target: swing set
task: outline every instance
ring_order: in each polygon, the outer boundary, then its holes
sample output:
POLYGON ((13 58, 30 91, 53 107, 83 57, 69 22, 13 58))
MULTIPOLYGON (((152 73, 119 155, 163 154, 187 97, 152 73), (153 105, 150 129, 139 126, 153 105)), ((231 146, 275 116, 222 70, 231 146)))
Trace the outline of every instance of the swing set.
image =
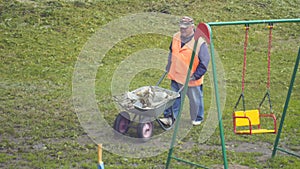
POLYGON ((232 113, 233 121, 233 129, 235 134, 256 134, 271 133, 275 134, 276 132, 276 118, 272 110, 272 106, 270 94, 270 85, 271 59, 271 55, 272 35, 273 23, 269 23, 268 27, 269 29, 268 53, 268 57, 267 82, 267 89, 265 94, 257 109, 250 110, 246 110, 245 105, 245 95, 244 97, 245 83, 246 66, 247 56, 247 49, 249 33, 249 24, 245 24, 245 31, 244 52, 244 56, 242 76, 242 91, 234 108, 233 115, 232 113), (273 127, 270 129, 261 128, 261 118, 268 118, 273 120, 273 127), (266 99, 268 97, 268 101, 270 110, 270 114, 265 114, 261 113, 261 107, 266 99), (241 99, 242 101, 243 107, 243 111, 236 111, 237 108, 240 102, 241 99))
MULTIPOLYGON (((275 156, 277 150, 281 151, 300 158, 300 155, 278 147, 280 136, 283 126, 284 121, 294 82, 300 59, 300 47, 299 49, 298 56, 296 60, 294 70, 291 81, 283 112, 281 118, 280 125, 278 129, 278 134, 276 127, 276 118, 272 110, 272 107, 270 93, 270 77, 271 51, 272 35, 273 23, 277 23, 300 22, 300 18, 295 19, 288 19, 266 20, 237 21, 229 22, 219 22, 199 23, 196 30, 194 38, 195 39, 194 50, 194 52, 198 42, 198 37, 203 37, 210 46, 212 68, 215 96, 218 116, 220 135, 222 150, 224 169, 228 169, 228 164, 227 159, 225 142, 222 119, 222 115, 220 103, 220 98, 219 94, 215 56, 214 46, 211 27, 214 26, 237 25, 245 25, 244 60, 242 78, 242 91, 240 96, 235 106, 232 114, 233 120, 234 133, 239 134, 252 134, 277 133, 274 145, 272 156, 273 158, 275 156), (267 89, 265 94, 257 109, 250 110, 246 110, 245 105, 244 93, 245 85, 246 61, 246 54, 248 42, 248 33, 250 24, 266 24, 267 22, 269 30, 268 55, 268 62, 267 89), (261 128, 261 118, 268 118, 273 119, 273 124, 272 128, 261 128), (268 114, 261 113, 260 109, 266 98, 268 98, 270 110, 270 113, 268 114), (236 111, 238 105, 241 99, 243 103, 243 110, 239 111, 236 111)), ((204 166, 172 155, 174 150, 178 128, 180 122, 182 107, 184 103, 190 72, 192 65, 194 59, 195 53, 193 52, 191 59, 189 68, 188 73, 186 79, 185 86, 182 93, 181 104, 177 118, 177 122, 175 125, 174 131, 170 146, 167 160, 166 165, 166 169, 168 169, 170 165, 172 159, 189 164, 195 166, 203 168, 208 168, 204 166)))

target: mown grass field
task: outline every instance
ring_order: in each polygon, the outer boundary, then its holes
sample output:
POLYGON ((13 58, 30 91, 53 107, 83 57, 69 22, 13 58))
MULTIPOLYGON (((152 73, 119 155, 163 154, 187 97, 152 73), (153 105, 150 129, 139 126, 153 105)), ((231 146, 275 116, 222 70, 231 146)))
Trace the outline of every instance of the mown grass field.
MULTIPOLYGON (((160 0, 147 1, 143 0, 119 1, 97 0, 84 1, 66 0, 51 1, 45 0, 0 0, 0 148, 0 168, 96 168, 97 160, 97 147, 82 127, 74 109, 72 99, 72 83, 76 61, 85 44, 96 31, 105 25, 119 18, 136 13, 153 12, 164 13, 178 16, 187 15, 193 17, 197 23, 202 22, 279 19, 290 18, 300 18, 300 2, 296 0, 229 1, 223 0, 218 1, 170 0, 166 1, 160 0)), ((241 165, 253 168, 281 168, 292 169, 300 167, 300 162, 298 158, 279 153, 273 160, 270 153, 276 135, 237 136, 233 134, 231 113, 241 91, 241 74, 242 67, 244 30, 242 26, 213 27, 215 48, 224 68, 226 95, 226 100, 223 113, 224 133, 226 141, 228 164, 233 165, 241 165)), ((122 61, 131 54, 143 49, 156 48, 167 50, 172 37, 153 34, 141 34, 117 43, 104 57, 98 70, 95 82, 97 103, 104 116, 105 120, 112 126, 117 113, 111 98, 111 82, 114 71, 122 61)), ((299 23, 277 23, 273 32, 271 78, 271 95, 274 113, 280 121, 283 108, 300 42, 300 30, 299 23)), ((256 108, 266 90, 267 62, 266 58, 268 38, 268 30, 264 24, 250 26, 245 95, 248 108, 256 108)), ((175 155, 212 168, 223 163, 218 128, 214 133, 205 143, 198 144, 197 139, 200 133, 201 126, 192 128, 187 135, 175 149, 175 155)), ((300 79, 299 68, 281 138, 280 146, 300 153, 300 133, 299 129, 300 113, 300 79)), ((103 159, 106 168, 164 168, 168 151, 154 157, 142 158, 130 158, 119 156, 108 151, 103 151, 103 159)), ((130 84, 132 89, 142 86, 156 83, 162 73, 161 70, 146 70, 139 73, 130 84)), ((207 111, 211 97, 212 87, 208 84, 204 89, 205 95, 205 107, 207 111)), ((190 168, 191 166, 172 160, 171 168, 190 168)), ((162 86, 168 88, 169 82, 165 79, 162 86)), ((267 104, 262 109, 267 112, 267 104)), ((207 76, 207 84, 211 77, 207 76)))

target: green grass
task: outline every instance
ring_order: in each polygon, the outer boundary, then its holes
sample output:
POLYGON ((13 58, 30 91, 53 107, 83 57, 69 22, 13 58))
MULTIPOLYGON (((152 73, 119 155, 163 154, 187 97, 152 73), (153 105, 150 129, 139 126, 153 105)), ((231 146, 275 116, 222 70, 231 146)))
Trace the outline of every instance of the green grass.
MULTIPOLYGON (((147 12, 161 12, 173 15, 190 15, 198 22, 204 22, 265 19, 300 18, 299 2, 295 0, 268 1, 218 1, 200 2, 189 0, 182 1, 176 0, 164 1, 160 0, 148 1, 144 0, 120 1, 69 1, 65 0, 53 1, 30 0, 22 2, 14 0, 0 0, 0 115, 0 168, 95 168, 97 161, 97 151, 95 143, 90 139, 80 124, 73 106, 72 97, 72 79, 77 59, 84 45, 97 30, 109 22, 134 13, 147 12)), ((244 30, 242 26, 213 27, 215 47, 225 69, 225 76, 227 97, 223 115, 224 131, 226 142, 237 146, 244 142, 256 144, 268 143, 272 145, 276 135, 239 136, 233 135, 231 113, 241 91, 241 73, 242 67, 244 30)), ((105 56, 97 72, 96 85, 96 97, 99 108, 110 125, 114 122, 117 112, 111 98, 110 84, 114 71, 122 61, 130 55, 143 49, 154 48, 168 49, 171 37, 153 34, 141 35, 130 37, 116 44, 105 56)), ((276 24, 273 34, 271 94, 274 113, 280 119, 299 45, 299 23, 276 24)), ((251 25, 250 32, 248 53, 245 96, 248 109, 257 107, 265 92, 267 39, 268 32, 264 25, 251 25)), ((175 148, 175 155, 207 166, 222 165, 222 158, 220 146, 219 130, 217 128, 213 135, 203 144, 184 149, 179 146, 175 148), (204 148, 206 146, 214 148, 208 150, 204 148)), ((280 145, 299 153, 299 139, 300 81, 298 72, 281 138, 280 145)), ((263 163, 256 158, 263 155, 257 152, 242 152, 228 151, 228 163, 233 164, 238 164, 256 168, 294 168, 300 165, 299 159, 281 154, 272 159, 267 159, 263 163)), ((151 158, 125 158, 104 150, 103 156, 106 168, 164 168, 167 156, 167 152, 151 158)), ((134 89, 140 86, 155 84, 162 74, 162 70, 150 69, 138 73, 130 84, 130 89, 134 89)), ((192 128, 180 144, 198 143, 199 128, 192 128)), ((205 95, 205 108, 209 109, 211 86, 207 85, 204 89, 205 95)), ((191 166, 172 160, 171 168, 187 168, 191 166)), ((161 86, 169 88, 169 83, 166 79, 161 86)), ((263 111, 268 111, 266 104, 263 111)), ((206 77, 207 83, 211 77, 206 77)))

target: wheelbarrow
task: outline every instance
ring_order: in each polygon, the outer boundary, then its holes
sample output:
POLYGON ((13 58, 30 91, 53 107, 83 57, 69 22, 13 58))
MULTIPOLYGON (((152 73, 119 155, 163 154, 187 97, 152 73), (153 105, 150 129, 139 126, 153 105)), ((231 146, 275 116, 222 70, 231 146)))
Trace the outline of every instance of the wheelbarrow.
MULTIPOLYGON (((115 119, 113 128, 118 132, 122 134, 126 134, 129 128, 136 128, 137 133, 137 137, 146 140, 150 139, 153 134, 154 126, 153 122, 156 121, 163 130, 167 130, 171 129, 173 125, 169 126, 164 125, 159 119, 159 117, 164 111, 172 106, 177 98, 180 97, 180 93, 183 87, 177 92, 162 88, 158 86, 164 78, 168 72, 165 72, 155 86, 144 86, 139 88, 135 90, 124 94, 120 96, 115 97, 116 102, 125 110, 120 112, 115 119), (137 121, 138 123, 136 126, 132 121, 137 121)), ((174 114, 171 109, 172 119, 174 122, 174 114)))

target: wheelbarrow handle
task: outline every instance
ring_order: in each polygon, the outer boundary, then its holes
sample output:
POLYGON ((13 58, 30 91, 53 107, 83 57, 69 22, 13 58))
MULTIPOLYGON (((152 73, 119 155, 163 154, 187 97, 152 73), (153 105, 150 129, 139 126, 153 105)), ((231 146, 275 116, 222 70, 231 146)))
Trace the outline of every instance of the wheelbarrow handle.
MULTIPOLYGON (((157 83, 156 86, 159 86, 160 84, 168 73, 169 72, 165 71, 157 83)), ((178 94, 179 93, 184 89, 184 85, 178 90, 178 94)))
POLYGON ((182 85, 182 86, 178 91, 179 94, 184 88, 184 85, 182 85))
POLYGON ((157 83, 156 86, 159 86, 160 84, 163 80, 167 74, 169 72, 165 71, 157 83))

